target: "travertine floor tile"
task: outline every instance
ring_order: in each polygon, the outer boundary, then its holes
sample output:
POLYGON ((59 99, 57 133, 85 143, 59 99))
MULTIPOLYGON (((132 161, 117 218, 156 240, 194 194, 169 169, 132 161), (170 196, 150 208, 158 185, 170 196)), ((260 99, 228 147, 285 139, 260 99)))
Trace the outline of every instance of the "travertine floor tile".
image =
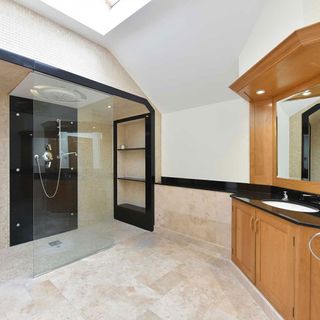
POLYGON ((161 320, 161 318, 159 317, 154 313, 148 310, 144 313, 144 314, 137 318, 137 320, 161 320))
POLYGON ((199 244, 176 235, 170 236, 159 233, 150 233, 143 231, 131 232, 125 237, 126 224, 115 224, 115 228, 119 227, 118 231, 114 229, 115 241, 111 248, 61 268, 35 279, 7 281, 0 286, 0 319, 9 320, 128 320, 168 320, 172 319, 177 320, 266 320, 267 317, 232 271, 231 263, 227 259, 223 258, 209 246, 199 244))
POLYGON ((175 271, 170 271, 159 279, 149 285, 150 288, 162 295, 166 294, 166 293, 174 288, 183 281, 185 280, 185 276, 184 276, 179 273, 175 271))

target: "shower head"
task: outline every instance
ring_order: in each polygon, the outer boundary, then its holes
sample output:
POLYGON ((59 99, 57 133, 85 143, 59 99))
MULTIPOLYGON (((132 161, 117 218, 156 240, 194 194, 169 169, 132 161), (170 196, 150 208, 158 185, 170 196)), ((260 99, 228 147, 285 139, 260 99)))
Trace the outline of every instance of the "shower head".
POLYGON ((64 103, 73 103, 82 102, 86 100, 87 100, 87 96, 83 93, 78 90, 78 89, 63 87, 55 86, 41 85, 37 85, 30 89, 31 94, 35 96, 36 98, 43 99, 47 101, 57 102, 64 103))
POLYGON ((66 156, 73 155, 76 157, 78 156, 77 152, 71 152, 67 153, 62 153, 62 156, 66 156))

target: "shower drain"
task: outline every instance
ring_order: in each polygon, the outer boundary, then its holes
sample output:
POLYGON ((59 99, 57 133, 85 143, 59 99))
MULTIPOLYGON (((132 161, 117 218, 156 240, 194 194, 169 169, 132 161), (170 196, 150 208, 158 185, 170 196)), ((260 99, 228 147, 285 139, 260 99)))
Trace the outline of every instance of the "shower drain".
POLYGON ((59 240, 57 240, 55 241, 49 242, 49 245, 53 247, 54 246, 60 247, 59 246, 63 243, 59 240))

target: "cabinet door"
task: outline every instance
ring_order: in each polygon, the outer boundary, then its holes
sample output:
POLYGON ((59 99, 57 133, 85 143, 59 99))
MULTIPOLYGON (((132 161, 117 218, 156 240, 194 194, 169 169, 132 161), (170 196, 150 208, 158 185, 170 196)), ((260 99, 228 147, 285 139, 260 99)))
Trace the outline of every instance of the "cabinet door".
POLYGON ((253 228, 253 225, 255 217, 255 212, 253 207, 240 202, 233 199, 232 226, 232 260, 253 283, 255 282, 255 236, 253 228))
POLYGON ((256 239, 256 286, 266 297, 280 313, 286 319, 293 319, 294 309, 294 246, 294 231, 293 227, 290 223, 266 213, 260 210, 256 210, 256 219, 255 223, 256 239))
POLYGON ((320 311, 320 259, 320 236, 319 236, 313 240, 312 245, 312 249, 316 257, 312 256, 311 258, 310 273, 310 309, 310 319, 313 320, 319 319, 320 311))
MULTIPOLYGON (((318 320, 320 312, 320 261, 312 255, 309 249, 309 242, 312 237, 320 232, 320 230, 306 227, 298 227, 296 245, 296 286, 295 295, 296 319, 301 320, 318 320)), ((314 254, 320 258, 320 235, 312 240, 311 246, 314 254)))

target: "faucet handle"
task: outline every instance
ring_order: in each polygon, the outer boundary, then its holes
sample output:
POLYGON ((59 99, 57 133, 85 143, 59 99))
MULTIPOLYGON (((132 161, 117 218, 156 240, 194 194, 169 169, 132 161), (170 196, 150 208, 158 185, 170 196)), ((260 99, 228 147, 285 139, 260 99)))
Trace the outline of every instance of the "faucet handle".
POLYGON ((283 196, 282 200, 285 201, 287 201, 288 200, 288 196, 287 191, 283 191, 283 196))

